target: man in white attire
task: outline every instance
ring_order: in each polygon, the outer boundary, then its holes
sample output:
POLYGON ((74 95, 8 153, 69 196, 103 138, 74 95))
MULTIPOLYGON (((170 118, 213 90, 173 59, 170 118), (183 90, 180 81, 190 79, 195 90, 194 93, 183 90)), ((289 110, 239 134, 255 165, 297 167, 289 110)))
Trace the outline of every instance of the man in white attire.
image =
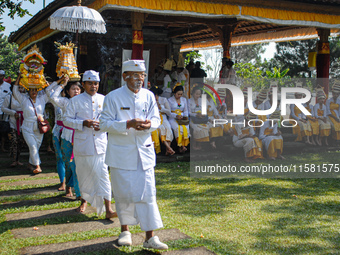
POLYGON ((83 85, 85 92, 72 98, 69 103, 64 118, 64 122, 65 126, 75 129, 73 152, 76 166, 76 170, 82 201, 81 205, 78 209, 79 212, 84 212, 88 201, 91 205, 97 209, 97 214, 100 215, 106 210, 106 219, 112 218, 117 216, 111 207, 111 187, 107 165, 105 163, 105 153, 107 145, 107 134, 99 129, 99 117, 103 107, 104 96, 97 93, 99 86, 99 73, 91 70, 83 73, 83 85))
POLYGON ((157 129, 160 124, 160 119, 157 104, 153 93, 142 87, 145 77, 145 64, 143 60, 130 60, 124 62, 122 68, 122 74, 126 85, 109 93, 106 97, 104 103, 103 111, 100 118, 100 127, 102 131, 108 132, 108 145, 106 156, 105 163, 110 166, 112 188, 115 199, 117 212, 121 225, 121 233, 118 240, 118 245, 132 245, 131 233, 129 231, 128 225, 136 225, 140 223, 141 229, 146 232, 146 240, 143 244, 144 248, 164 249, 168 249, 168 246, 160 241, 158 237, 154 235, 153 230, 164 227, 162 222, 156 201, 156 194, 154 168, 155 164, 155 152, 151 136, 151 132, 157 129))

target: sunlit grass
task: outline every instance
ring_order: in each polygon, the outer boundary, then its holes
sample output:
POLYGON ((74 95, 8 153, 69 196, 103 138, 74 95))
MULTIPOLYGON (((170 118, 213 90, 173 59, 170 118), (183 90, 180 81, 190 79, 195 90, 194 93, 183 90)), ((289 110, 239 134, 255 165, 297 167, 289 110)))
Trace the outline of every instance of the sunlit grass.
MULTIPOLYGON (((340 207, 339 200, 340 188, 338 179, 277 179, 255 178, 191 178, 189 170, 190 163, 177 162, 166 164, 158 164, 156 169, 157 199, 165 229, 176 228, 193 238, 168 242, 171 250, 203 246, 218 254, 338 254, 340 249, 339 245, 340 241, 339 233, 340 207)), ((79 201, 63 202, 40 206, 36 205, 14 208, 8 208, 0 211, 0 248, 1 254, 16 254, 23 247, 115 236, 119 235, 119 228, 81 232, 69 234, 59 234, 34 238, 16 239, 11 233, 11 229, 47 225, 53 225, 102 219, 94 214, 66 217, 33 220, 25 223, 21 221, 16 223, 6 222, 5 214, 33 211, 68 208, 79 206, 79 201)), ((337 151, 317 154, 293 155, 287 157, 286 161, 270 162, 274 164, 335 163, 340 155, 337 151)), ((1 203, 45 198, 52 195, 58 196, 54 193, 31 196, 17 196, 1 198, 1 203)), ((120 251, 133 254, 144 254, 141 245, 132 247, 121 247, 120 251)), ((115 250, 105 250, 88 254, 115 254, 115 250)), ((239 157, 232 160, 226 160, 225 163, 241 165, 239 157)), ((131 232, 142 232, 138 226, 133 226, 131 232)), ((48 187, 49 185, 34 186, 32 188, 48 187)), ((14 189, 20 190, 21 186, 14 189)))

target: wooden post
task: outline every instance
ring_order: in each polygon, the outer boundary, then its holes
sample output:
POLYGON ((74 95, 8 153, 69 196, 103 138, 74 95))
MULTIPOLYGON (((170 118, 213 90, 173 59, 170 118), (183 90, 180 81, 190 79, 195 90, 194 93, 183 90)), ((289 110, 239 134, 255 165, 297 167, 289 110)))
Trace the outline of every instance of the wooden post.
POLYGON ((131 58, 134 59, 143 59, 143 47, 144 43, 143 38, 143 33, 142 28, 145 20, 147 16, 147 14, 138 12, 133 12, 131 13, 132 31, 132 54, 131 58))
POLYGON ((328 39, 330 35, 330 29, 317 29, 318 34, 320 40, 318 41, 316 66, 317 74, 317 84, 323 87, 327 98, 328 98, 329 88, 329 80, 330 58, 330 50, 329 43, 328 39))
POLYGON ((229 50, 230 50, 233 32, 236 30, 240 23, 236 20, 238 19, 225 19, 227 20, 223 24, 219 24, 217 25, 212 23, 208 24, 208 25, 213 32, 217 32, 219 36, 219 40, 223 48, 223 57, 230 59, 230 55, 229 50))
MULTIPOLYGON (((214 24, 208 24, 208 25, 212 31, 217 32, 219 36, 219 41, 220 41, 223 48, 223 58, 231 59, 229 50, 230 50, 233 32, 236 30, 240 23, 235 19, 227 19, 221 28, 214 24)), ((225 99, 227 106, 228 111, 232 111, 233 109, 233 100, 232 95, 230 91, 225 89, 223 92, 221 90, 217 92, 225 94, 225 99)), ((222 77, 223 65, 220 71, 220 80, 222 77)))

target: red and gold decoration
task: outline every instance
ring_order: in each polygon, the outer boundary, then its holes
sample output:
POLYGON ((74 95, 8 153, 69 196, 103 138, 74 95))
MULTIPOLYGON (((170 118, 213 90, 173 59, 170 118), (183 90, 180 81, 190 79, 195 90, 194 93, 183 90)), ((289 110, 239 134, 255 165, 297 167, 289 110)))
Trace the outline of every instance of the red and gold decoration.
POLYGON ((44 72, 44 68, 43 65, 46 64, 46 60, 43 57, 36 44, 27 52, 22 61, 23 62, 20 66, 21 79, 19 84, 28 90, 31 89, 37 89, 38 91, 43 89, 48 86, 45 79, 43 72, 44 72))
POLYGON ((77 64, 73 53, 73 48, 76 46, 72 42, 68 43, 65 44, 67 45, 63 45, 57 42, 55 42, 55 43, 60 51, 58 55, 59 58, 57 63, 56 70, 57 75, 60 79, 63 75, 68 75, 70 79, 70 81, 79 81, 80 79, 78 72, 77 64))
POLYGON ((143 32, 140 30, 134 30, 133 32, 132 49, 132 54, 131 58, 134 59, 143 59, 143 43, 144 45, 143 36, 143 32))

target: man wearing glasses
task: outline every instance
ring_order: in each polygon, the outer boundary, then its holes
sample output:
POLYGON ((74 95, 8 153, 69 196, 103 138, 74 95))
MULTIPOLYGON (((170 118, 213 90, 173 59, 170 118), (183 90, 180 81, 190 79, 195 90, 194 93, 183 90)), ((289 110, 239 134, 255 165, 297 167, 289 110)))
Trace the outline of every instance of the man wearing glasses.
POLYGON ((142 88, 145 77, 145 64, 143 60, 130 60, 124 62, 122 68, 122 75, 126 84, 120 88, 111 92, 105 97, 103 109, 100 119, 100 129, 108 133, 108 144, 106 155, 105 163, 110 166, 112 187, 116 204, 116 209, 121 225, 121 233, 118 240, 118 244, 127 246, 132 245, 131 233, 129 231, 128 225, 135 225, 140 224, 142 230, 146 232, 146 239, 143 245, 145 248, 164 249, 168 249, 168 246, 160 241, 158 237, 154 235, 153 230, 164 227, 162 222, 156 201, 156 194, 154 168, 155 164, 155 152, 151 137, 151 132, 157 129, 160 124, 160 118, 156 100, 152 92, 142 88))

